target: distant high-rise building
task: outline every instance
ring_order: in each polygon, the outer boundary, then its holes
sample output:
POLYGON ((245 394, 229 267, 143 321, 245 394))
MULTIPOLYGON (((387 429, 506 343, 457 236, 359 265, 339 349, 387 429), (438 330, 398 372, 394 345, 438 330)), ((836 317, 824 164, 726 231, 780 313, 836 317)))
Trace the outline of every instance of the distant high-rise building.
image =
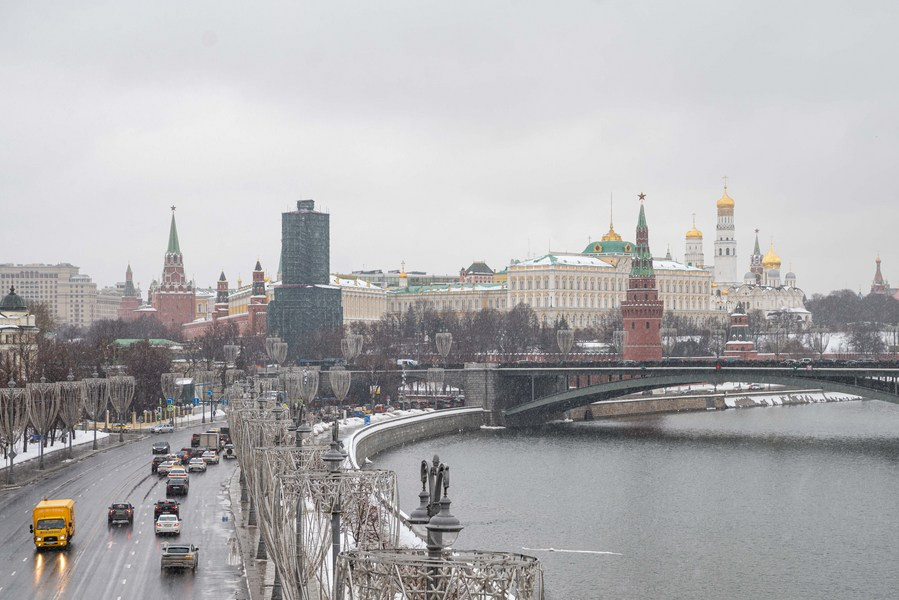
POLYGON ((100 317, 98 309, 98 288, 88 275, 79 273, 79 267, 66 263, 54 264, 0 264, 0 289, 8 290, 10 285, 15 285, 17 292, 33 309, 35 304, 41 303, 47 306, 51 316, 56 324, 83 327, 88 326, 100 317))
POLYGON ((269 304, 266 317, 268 334, 280 337, 288 343, 288 350, 291 357, 307 355, 311 335, 318 330, 339 328, 342 324, 341 294, 339 288, 331 285, 329 258, 329 215, 315 210, 313 200, 302 200, 297 202, 297 211, 282 213, 282 238, 281 265, 283 277, 281 285, 275 288, 274 300, 269 304))
POLYGON ((659 361, 662 357, 661 328, 664 308, 663 303, 658 297, 653 260, 648 241, 648 227, 642 202, 645 194, 640 194, 641 203, 636 232, 636 246, 631 264, 631 269, 625 301, 621 303, 624 332, 622 356, 623 360, 646 361, 659 361))
POLYGON ((156 318, 163 324, 170 327, 178 327, 194 320, 195 312, 195 291, 192 283, 186 280, 183 262, 183 258, 180 248, 173 206, 171 219, 169 240, 164 260, 164 268, 161 282, 151 287, 151 303, 155 311, 156 318))

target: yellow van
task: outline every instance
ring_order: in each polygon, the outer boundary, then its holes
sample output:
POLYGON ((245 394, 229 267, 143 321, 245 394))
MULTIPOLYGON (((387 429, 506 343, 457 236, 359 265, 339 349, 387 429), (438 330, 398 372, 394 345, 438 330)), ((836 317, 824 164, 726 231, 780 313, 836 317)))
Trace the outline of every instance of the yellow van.
POLYGON ((35 546, 39 549, 49 547, 67 548, 73 538, 75 530, 75 516, 74 507, 75 503, 73 499, 58 499, 50 500, 45 498, 34 507, 33 514, 33 522, 29 530, 33 534, 35 546))

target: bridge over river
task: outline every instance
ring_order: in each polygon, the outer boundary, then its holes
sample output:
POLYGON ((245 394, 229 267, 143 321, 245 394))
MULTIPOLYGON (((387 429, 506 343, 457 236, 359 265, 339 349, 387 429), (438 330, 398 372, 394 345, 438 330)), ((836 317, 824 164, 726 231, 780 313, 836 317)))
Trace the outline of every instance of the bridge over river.
MULTIPOLYGON (((443 371, 446 384, 460 387, 465 393, 467 406, 479 406, 489 410, 494 423, 512 427, 536 425, 559 417, 567 410, 653 389, 692 384, 719 384, 729 382, 774 384, 798 388, 819 388, 825 391, 845 393, 899 404, 899 368, 870 366, 853 367, 732 366, 703 364, 670 366, 574 366, 562 364, 516 365, 512 366, 466 363, 463 368, 448 368, 443 371)), ((427 378, 427 371, 419 369, 406 372, 408 378, 427 378)))

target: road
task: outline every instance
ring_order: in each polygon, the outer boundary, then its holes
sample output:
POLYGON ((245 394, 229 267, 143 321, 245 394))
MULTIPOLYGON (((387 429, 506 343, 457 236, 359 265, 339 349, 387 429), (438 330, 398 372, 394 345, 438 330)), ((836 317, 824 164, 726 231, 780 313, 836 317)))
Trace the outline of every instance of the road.
POLYGON ((61 599, 200 598, 230 599, 247 597, 225 484, 234 472, 236 461, 222 461, 217 465, 209 465, 206 473, 192 473, 189 494, 181 499, 182 532, 177 541, 196 544, 200 548, 199 565, 195 574, 189 571, 163 573, 160 569, 161 544, 169 540, 154 536, 153 503, 166 497, 164 481, 151 472, 151 442, 168 440, 173 450, 189 445, 190 433, 203 430, 199 427, 159 435, 100 453, 60 471, 40 482, 0 494, 0 598, 33 599, 61 599), (32 508, 42 497, 57 498, 74 498, 76 502, 76 533, 69 551, 36 551, 29 530, 32 508), (134 525, 107 526, 107 507, 114 502, 131 502, 135 507, 134 525))

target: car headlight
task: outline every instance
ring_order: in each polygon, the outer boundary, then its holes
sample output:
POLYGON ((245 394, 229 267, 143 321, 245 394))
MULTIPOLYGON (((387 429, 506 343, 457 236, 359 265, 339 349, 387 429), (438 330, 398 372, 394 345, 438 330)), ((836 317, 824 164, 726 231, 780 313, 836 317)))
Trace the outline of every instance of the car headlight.
POLYGON ((64 535, 62 535, 58 538, 61 540, 65 540, 66 538, 66 536, 64 535))
POLYGON ((42 538, 40 537, 36 537, 35 540, 39 542, 40 541, 42 541, 42 538))

